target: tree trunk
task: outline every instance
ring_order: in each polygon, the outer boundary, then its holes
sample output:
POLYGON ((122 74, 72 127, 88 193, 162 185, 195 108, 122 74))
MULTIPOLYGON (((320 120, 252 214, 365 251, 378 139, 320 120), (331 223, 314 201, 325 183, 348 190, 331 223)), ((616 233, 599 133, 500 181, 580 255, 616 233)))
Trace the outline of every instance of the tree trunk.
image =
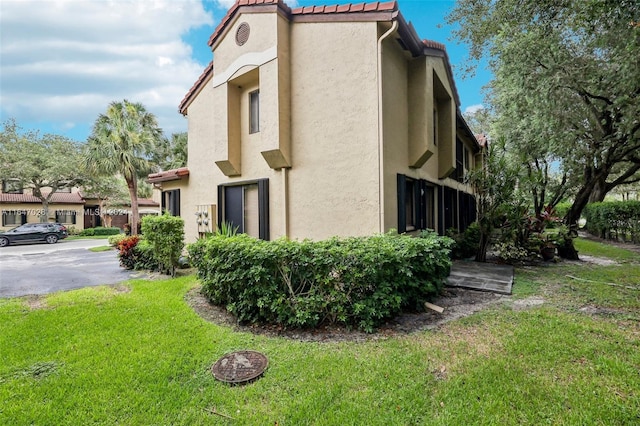
POLYGON ((46 199, 42 199, 42 213, 40 216, 40 223, 44 223, 48 222, 48 217, 49 211, 48 200, 46 199))
POLYGON ((604 201, 604 199, 608 191, 607 190, 606 177, 601 177, 597 179, 589 197, 588 203, 600 202, 604 201))
POLYGON ((490 240, 490 235, 482 231, 480 233, 480 239, 477 253, 476 254, 475 261, 480 262, 486 262, 486 257, 489 244, 490 240))
POLYGON ((127 184, 131 200, 131 228, 130 235, 137 235, 138 233, 139 212, 138 211, 137 186, 137 182, 134 176, 131 180, 127 179, 127 184))

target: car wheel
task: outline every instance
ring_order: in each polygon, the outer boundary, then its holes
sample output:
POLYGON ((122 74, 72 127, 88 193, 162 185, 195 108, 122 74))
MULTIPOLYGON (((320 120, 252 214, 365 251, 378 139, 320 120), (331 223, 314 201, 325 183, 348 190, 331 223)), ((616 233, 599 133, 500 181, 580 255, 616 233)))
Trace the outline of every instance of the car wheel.
POLYGON ((9 241, 8 238, 4 237, 0 237, 0 247, 4 247, 9 245, 9 241))
POLYGON ((47 243, 52 244, 56 243, 58 241, 58 237, 55 235, 48 235, 45 240, 47 243))

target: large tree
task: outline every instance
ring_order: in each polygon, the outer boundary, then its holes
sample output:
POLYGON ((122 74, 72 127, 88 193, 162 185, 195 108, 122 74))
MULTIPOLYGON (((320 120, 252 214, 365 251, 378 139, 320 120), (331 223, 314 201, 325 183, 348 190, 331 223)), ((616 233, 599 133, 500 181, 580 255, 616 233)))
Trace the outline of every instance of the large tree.
POLYGON ((131 231, 133 235, 137 233, 139 219, 138 200, 138 178, 147 175, 152 169, 149 159, 155 146, 162 137, 162 132, 158 125, 156 117, 141 104, 124 100, 120 102, 112 102, 104 114, 100 114, 93 126, 92 133, 88 140, 85 158, 88 169, 99 175, 108 176, 119 174, 125 179, 131 201, 131 231))
POLYGON ((600 200, 616 186, 640 180, 640 24, 640 3, 632 0, 459 0, 449 16, 449 22, 460 24, 455 35, 470 45, 470 57, 476 61, 488 54, 490 67, 494 75, 490 90, 490 101, 497 114, 497 131, 506 137, 512 149, 528 157, 532 176, 542 176, 553 164, 564 187, 573 189, 574 202, 565 219, 569 225, 575 223, 589 200, 600 200))
POLYGON ((34 131, 23 131, 13 119, 3 123, 3 127, 0 133, 0 181, 11 182, 16 188, 30 189, 33 195, 41 201, 42 207, 41 222, 47 222, 49 215, 49 204, 56 191, 77 186, 83 182, 85 175, 83 171, 80 145, 76 142, 62 136, 50 134, 41 135, 34 131))
POLYGON ((159 142, 152 156, 152 160, 160 171, 175 169, 187 166, 187 133, 185 132, 171 134, 171 138, 163 137, 159 142))

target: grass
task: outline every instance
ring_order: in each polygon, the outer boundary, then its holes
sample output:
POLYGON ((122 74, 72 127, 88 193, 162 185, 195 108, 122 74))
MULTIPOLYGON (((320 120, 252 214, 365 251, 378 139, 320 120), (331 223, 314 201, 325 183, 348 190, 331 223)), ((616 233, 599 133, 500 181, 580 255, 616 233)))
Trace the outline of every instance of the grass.
POLYGON ((88 249, 89 251, 96 252, 102 252, 107 251, 114 250, 114 247, 110 246, 99 246, 97 247, 93 247, 88 249))
POLYGON ((73 235, 71 235, 66 238, 67 241, 80 240, 89 240, 102 239, 106 240, 111 236, 109 235, 88 236, 73 235))
POLYGON ((333 425, 604 424, 631 425, 640 422, 640 301, 640 291, 573 280, 565 275, 597 281, 640 282, 640 264, 620 251, 612 254, 623 265, 587 266, 567 262, 545 267, 517 270, 513 298, 544 297, 543 306, 522 310, 512 309, 508 302, 433 330, 398 337, 372 339, 366 342, 310 343, 243 333, 204 321, 184 301, 186 292, 198 285, 193 275, 165 281, 130 281, 126 285, 95 287, 38 297, 0 299, 0 424, 124 424, 333 425), (246 386, 230 386, 214 381, 209 368, 221 355, 240 348, 265 352, 270 364, 263 378, 246 386), (579 309, 584 306, 596 306, 607 314, 587 314, 579 309))

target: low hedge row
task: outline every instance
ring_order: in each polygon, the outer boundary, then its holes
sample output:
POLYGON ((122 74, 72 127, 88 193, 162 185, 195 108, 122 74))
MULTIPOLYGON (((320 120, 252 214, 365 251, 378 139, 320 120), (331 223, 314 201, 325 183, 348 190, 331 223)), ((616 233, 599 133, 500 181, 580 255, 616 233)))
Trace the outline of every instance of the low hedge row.
POLYGON ((625 240, 635 242, 640 242, 640 201, 616 201, 614 202, 601 202, 588 204, 585 209, 586 225, 589 232, 602 238, 625 240))
POLYGON ((118 227, 96 227, 94 228, 87 228, 81 231, 79 235, 84 236, 99 236, 116 235, 122 232, 118 227))
POLYGON ((449 256, 452 240, 425 232, 419 239, 394 233, 361 238, 334 238, 324 241, 291 241, 283 239, 270 242, 256 239, 246 235, 226 236, 219 235, 200 240, 188 247, 191 260, 203 285, 203 292, 213 303, 224 306, 242 322, 279 324, 288 327, 314 327, 324 323, 339 324, 356 327, 369 332, 404 309, 422 309, 423 303, 441 289, 449 272, 451 262, 449 256))

